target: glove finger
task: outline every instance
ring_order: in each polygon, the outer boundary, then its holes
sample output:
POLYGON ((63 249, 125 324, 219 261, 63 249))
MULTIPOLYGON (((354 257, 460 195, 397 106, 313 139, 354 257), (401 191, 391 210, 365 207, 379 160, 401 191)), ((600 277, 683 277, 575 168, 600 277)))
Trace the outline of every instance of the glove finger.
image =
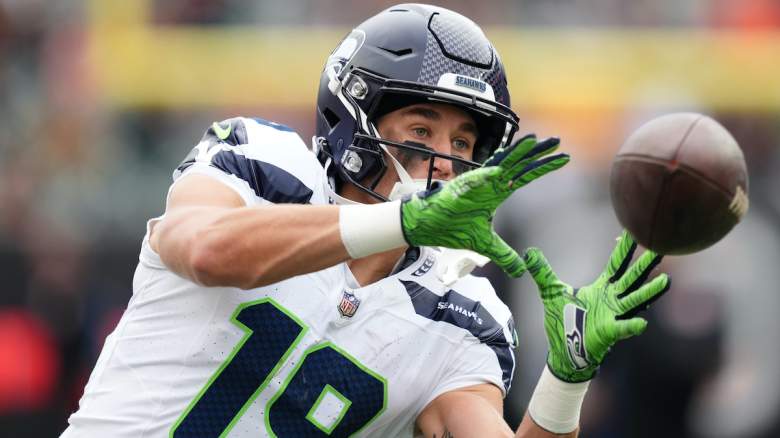
POLYGON ((523 259, 526 265, 526 267, 536 283, 541 294, 545 287, 551 284, 559 282, 558 278, 544 255, 540 249, 533 247, 526 249, 523 259))
POLYGON ((616 318, 623 321, 632 318, 639 312, 647 308, 669 290, 671 285, 671 281, 667 274, 662 273, 642 287, 637 290, 618 300, 618 305, 623 313, 616 318))
POLYGON ((648 249, 633 263, 618 281, 616 285, 616 290, 619 291, 618 298, 627 295, 639 288, 647 279, 652 271, 661 261, 663 256, 656 253, 648 249))
POLYGON ((560 143, 560 139, 556 137, 549 137, 537 143, 524 157, 529 159, 534 160, 542 156, 547 155, 555 150, 559 147, 560 143))
POLYGON ((493 241, 491 246, 484 255, 488 257, 510 276, 516 278, 521 277, 526 270, 525 263, 518 253, 493 231, 493 241))
POLYGON ((522 138, 520 141, 516 142, 512 149, 503 161, 501 161, 499 165, 504 169, 511 169, 517 165, 517 163, 525 159, 528 154, 537 144, 536 136, 532 134, 522 138))
POLYGON ((618 242, 613 251, 604 272, 609 277, 609 282, 613 282, 621 277, 629 265, 637 246, 637 244, 627 231, 624 230, 620 237, 618 238, 618 242))
POLYGON ((637 317, 626 320, 619 320, 615 322, 615 333, 617 340, 621 340, 642 334, 647 327, 647 321, 641 317, 637 317))
POLYGON ((570 156, 567 154, 557 154, 534 162, 528 165, 515 175, 513 177, 510 183, 511 190, 515 190, 546 174, 562 167, 570 161, 570 156))
POLYGON ((511 155, 515 161, 523 157, 536 143, 536 138, 535 134, 528 134, 523 137, 508 147, 497 149, 490 158, 484 162, 483 167, 496 166, 500 165, 505 168, 510 167, 502 163, 511 155))
POLYGON ((525 156, 511 168, 510 173, 513 172, 515 173, 520 171, 531 163, 544 156, 548 155, 557 150, 560 144, 560 139, 553 137, 541 141, 534 146, 531 150, 527 152, 525 156))

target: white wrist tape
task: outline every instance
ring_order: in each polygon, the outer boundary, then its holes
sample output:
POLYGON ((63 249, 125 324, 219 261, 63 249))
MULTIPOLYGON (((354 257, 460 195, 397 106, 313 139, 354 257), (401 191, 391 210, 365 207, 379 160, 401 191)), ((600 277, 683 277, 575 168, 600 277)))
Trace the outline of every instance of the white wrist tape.
POLYGON ((341 238, 344 245, 351 258, 356 259, 377 253, 407 245, 403 233, 401 224, 400 201, 394 201, 376 204, 342 205, 339 209, 339 221, 341 238))
POLYGON ((590 381, 575 383, 564 382, 553 375, 545 365, 528 407, 528 413, 537 425, 550 432, 558 434, 570 433, 578 427, 580 415, 581 406, 588 388, 590 381))

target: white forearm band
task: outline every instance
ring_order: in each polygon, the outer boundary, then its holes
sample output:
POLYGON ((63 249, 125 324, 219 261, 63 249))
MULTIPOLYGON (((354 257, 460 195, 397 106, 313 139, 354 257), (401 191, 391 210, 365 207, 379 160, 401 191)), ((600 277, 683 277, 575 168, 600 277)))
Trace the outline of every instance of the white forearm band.
POLYGON ((400 213, 400 201, 395 201, 376 204, 342 205, 339 209, 339 221, 341 238, 344 245, 351 258, 355 259, 407 245, 403 235, 400 213))
POLYGON ((570 383, 562 381, 553 375, 546 366, 545 366, 531 399, 528 409, 528 413, 537 425, 550 432, 558 434, 570 433, 578 427, 581 407, 584 398, 590 382, 570 383))

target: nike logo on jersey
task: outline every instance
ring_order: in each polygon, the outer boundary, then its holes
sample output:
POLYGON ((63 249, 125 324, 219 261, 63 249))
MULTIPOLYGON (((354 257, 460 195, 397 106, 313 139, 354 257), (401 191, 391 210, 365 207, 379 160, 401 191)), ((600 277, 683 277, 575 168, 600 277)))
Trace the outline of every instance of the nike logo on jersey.
POLYGON ((227 127, 223 128, 218 122, 213 122, 212 128, 214 132, 221 141, 227 139, 231 132, 232 128, 232 124, 228 123, 227 127))

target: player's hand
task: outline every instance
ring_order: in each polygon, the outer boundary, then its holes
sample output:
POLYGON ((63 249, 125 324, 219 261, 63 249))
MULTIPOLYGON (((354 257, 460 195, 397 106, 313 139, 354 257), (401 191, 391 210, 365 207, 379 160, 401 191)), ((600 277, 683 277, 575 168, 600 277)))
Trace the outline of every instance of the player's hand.
POLYGON ((565 165, 570 160, 567 154, 548 155, 557 149, 559 141, 556 137, 537 142, 536 137, 530 134, 508 147, 499 149, 485 163, 483 167, 463 174, 444 184, 427 191, 420 192, 404 199, 401 206, 402 226, 407 241, 413 246, 437 246, 458 249, 468 249, 488 257, 511 276, 519 277, 526 271, 522 258, 505 242, 494 231, 492 222, 496 209, 517 189, 544 175, 565 165))
POLYGON ((591 285, 575 289, 559 280, 541 251, 536 248, 529 248, 524 255, 526 265, 538 287, 545 311, 545 326, 549 347, 547 363, 552 373, 564 381, 577 382, 591 379, 607 353, 617 341, 641 334, 646 328, 647 320, 634 316, 669 289, 670 281, 668 276, 662 273, 643 285, 653 269, 661 260, 662 256, 648 250, 628 267, 637 244, 625 231, 618 242, 603 273, 591 285))

